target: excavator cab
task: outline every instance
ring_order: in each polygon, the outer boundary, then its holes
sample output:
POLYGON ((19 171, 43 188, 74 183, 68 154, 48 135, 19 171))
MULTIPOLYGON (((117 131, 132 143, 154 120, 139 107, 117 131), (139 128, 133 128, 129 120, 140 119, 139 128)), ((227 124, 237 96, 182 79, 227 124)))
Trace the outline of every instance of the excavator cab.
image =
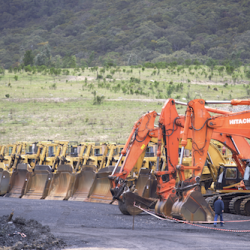
POLYGON ((220 190, 220 192, 226 192, 226 190, 239 189, 234 185, 238 183, 242 180, 242 176, 241 174, 236 166, 233 166, 221 165, 218 170, 218 174, 217 181, 215 185, 215 189, 218 190, 220 190))
POLYGON ((250 166, 247 166, 245 170, 244 177, 243 181, 244 179, 244 182, 245 186, 247 190, 250 190, 250 166))

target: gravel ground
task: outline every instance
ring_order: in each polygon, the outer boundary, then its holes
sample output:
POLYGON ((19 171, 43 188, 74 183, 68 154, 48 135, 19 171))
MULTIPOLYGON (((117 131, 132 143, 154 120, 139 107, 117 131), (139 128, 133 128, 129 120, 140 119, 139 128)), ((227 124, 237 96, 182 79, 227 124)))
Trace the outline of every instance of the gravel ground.
MULTIPOLYGON (((53 239, 61 244, 59 247, 67 249, 84 249, 97 250, 111 249, 115 250, 140 249, 193 249, 249 249, 250 241, 250 233, 242 232, 232 232, 228 230, 250 230, 250 221, 246 222, 237 222, 231 223, 226 221, 237 220, 250 220, 250 217, 228 214, 224 214, 225 226, 222 228, 219 226, 215 228, 211 225, 205 225, 201 227, 160 220, 145 213, 143 213, 134 217, 122 215, 116 205, 81 202, 17 199, 0 197, 0 216, 9 215, 14 210, 13 220, 19 217, 28 221, 33 220, 38 221, 41 228, 49 230, 53 239), (62 245, 64 241, 67 245, 62 245), (134 230, 133 227, 133 218, 134 220, 134 230)), ((34 249, 53 249, 52 245, 48 248, 47 246, 34 249)), ((28 238, 29 232, 26 232, 28 238)))

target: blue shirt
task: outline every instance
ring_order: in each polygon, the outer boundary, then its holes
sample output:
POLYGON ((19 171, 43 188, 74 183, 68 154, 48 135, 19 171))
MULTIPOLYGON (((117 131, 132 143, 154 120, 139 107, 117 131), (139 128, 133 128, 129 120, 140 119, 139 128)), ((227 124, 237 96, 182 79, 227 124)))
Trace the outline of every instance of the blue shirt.
POLYGON ((218 199, 219 200, 215 201, 214 206, 215 214, 221 214, 222 212, 223 209, 224 211, 224 204, 222 200, 218 199))

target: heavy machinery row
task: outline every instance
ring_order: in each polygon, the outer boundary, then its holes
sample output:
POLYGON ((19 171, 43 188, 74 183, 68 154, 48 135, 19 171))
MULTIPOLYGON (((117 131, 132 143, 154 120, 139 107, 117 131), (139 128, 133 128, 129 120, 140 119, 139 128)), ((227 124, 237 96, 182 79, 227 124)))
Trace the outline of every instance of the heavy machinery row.
POLYGON ((250 135, 250 110, 235 113, 204 106, 214 104, 250 105, 250 100, 210 101, 199 99, 192 100, 188 104, 168 99, 163 106, 161 113, 154 111, 146 113, 135 124, 125 145, 118 145, 114 143, 81 143, 65 141, 45 141, 33 143, 23 142, 18 142, 12 145, 0 145, 0 196, 28 199, 39 199, 81 201, 112 203, 118 204, 120 211, 124 214, 134 215, 143 211, 137 206, 148 209, 155 209, 156 214, 192 221, 212 221, 214 216, 213 205, 218 196, 222 196, 225 206, 225 211, 250 216, 250 147, 249 143, 250 135), (176 105, 187 105, 185 116, 177 113, 176 105))

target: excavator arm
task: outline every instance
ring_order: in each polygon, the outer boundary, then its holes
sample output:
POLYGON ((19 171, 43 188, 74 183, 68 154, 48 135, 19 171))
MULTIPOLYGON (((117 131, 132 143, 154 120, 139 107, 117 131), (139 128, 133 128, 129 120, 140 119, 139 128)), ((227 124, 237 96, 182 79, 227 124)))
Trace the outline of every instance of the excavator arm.
POLYGON ((144 152, 148 144, 152 137, 158 137, 158 128, 154 129, 154 123, 157 116, 157 112, 153 111, 142 116, 134 125, 131 133, 121 153, 121 155, 112 173, 109 177, 111 184, 111 191, 113 199, 119 199, 123 192, 126 186, 126 179, 129 174, 132 170, 141 154, 144 152), (121 167, 119 172, 117 171, 121 158, 126 155, 125 159, 121 167))

